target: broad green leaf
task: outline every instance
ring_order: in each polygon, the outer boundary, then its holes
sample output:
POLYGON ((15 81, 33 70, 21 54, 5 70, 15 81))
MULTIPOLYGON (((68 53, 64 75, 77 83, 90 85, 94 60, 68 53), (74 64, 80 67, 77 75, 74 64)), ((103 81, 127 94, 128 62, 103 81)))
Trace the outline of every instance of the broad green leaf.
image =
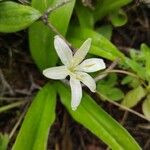
POLYGON ((125 12, 121 9, 120 9, 116 11, 113 11, 110 15, 109 13, 109 18, 111 22, 115 27, 119 27, 122 26, 127 23, 127 16, 125 12))
POLYGON ((131 59, 137 62, 145 60, 144 59, 144 57, 142 53, 140 53, 142 52, 136 49, 131 48, 129 51, 129 52, 131 59))
POLYGON ((146 99, 144 101, 142 105, 142 109, 145 116, 150 120, 150 95, 148 95, 146 99))
POLYGON ((150 80, 149 78, 150 76, 150 49, 147 45, 143 43, 141 46, 141 51, 144 56, 145 60, 145 66, 146 72, 148 76, 148 80, 150 80))
POLYGON ((0 150, 7 150, 8 148, 7 147, 9 142, 9 138, 7 134, 4 134, 4 135, 0 133, 0 150))
POLYGON ((41 13, 37 10, 31 7, 22 5, 14 2, 8 1, 6 2, 1 2, 0 5, 0 32, 6 32, 6 33, 19 31, 26 28, 32 24, 34 22, 41 17, 41 13))
POLYGON ((146 96, 146 91, 142 86, 138 86, 138 87, 134 89, 129 91, 125 96, 122 102, 122 106, 123 105, 130 108, 131 107, 135 107, 133 106, 137 105, 138 102, 143 98, 144 98, 145 94, 146 96))
POLYGON ((121 91, 122 90, 116 87, 117 81, 117 75, 113 73, 111 74, 110 74, 104 79, 97 82, 97 90, 100 94, 102 99, 105 100, 110 100, 117 101, 123 98, 124 97, 124 93, 121 91))
POLYGON ((143 79, 147 79, 147 74, 145 74, 146 70, 144 67, 135 61, 131 59, 126 57, 124 63, 129 67, 135 72, 137 73, 137 75, 143 79))
MULTIPOLYGON (((54 66, 57 62, 58 57, 57 56, 54 47, 54 37, 55 33, 50 29, 41 21, 34 23, 29 29, 29 39, 30 49, 32 57, 40 70, 42 70, 51 66, 54 66)), ((61 7, 50 13, 49 17, 49 21, 61 34, 65 36, 72 13, 74 7, 75 1, 76 0, 72 0, 72 1, 66 4, 61 7)), ((46 11, 47 8, 51 6, 55 6, 56 3, 60 3, 63 1, 59 0, 32 0, 32 6, 42 12, 46 11)))
POLYGON ((110 88, 109 93, 107 90, 107 96, 110 100, 117 101, 118 101, 124 98, 124 94, 121 89, 115 87, 111 89, 110 88))
POLYGON ((20 130, 14 145, 13 146, 13 150, 46 150, 47 145, 47 141, 49 133, 49 129, 52 124, 53 124, 55 117, 56 96, 56 93, 53 87, 53 85, 47 84, 41 89, 33 101, 26 115, 20 130))
POLYGON ((141 83, 140 83, 139 79, 136 78, 132 76, 126 76, 121 82, 122 85, 127 85, 127 83, 130 87, 134 88, 138 87, 141 83))
POLYGON ((109 40, 111 40, 112 35, 112 31, 113 29, 111 25, 103 25, 105 26, 101 26, 101 27, 96 29, 96 31, 102 35, 109 40))
POLYGON ((111 100, 114 101, 118 101, 124 98, 124 93, 121 91, 122 90, 116 87, 112 87, 112 88, 108 86, 99 84, 98 83, 97 90, 100 94, 101 95, 103 96, 101 98, 104 100, 109 100, 107 101, 111 100))
POLYGON ((71 116, 78 122, 88 129, 99 138, 109 145, 109 147, 113 149, 114 150, 128 150, 130 149, 135 150, 139 150, 141 149, 136 142, 126 130, 110 116, 99 106, 95 103, 93 99, 86 94, 84 92, 84 96, 82 99, 81 103, 76 111, 73 111, 71 108, 71 101, 70 103, 71 96, 70 91, 67 87, 60 83, 57 84, 57 89, 60 96, 61 101, 63 104, 67 109, 71 116))
POLYGON ((133 0, 114 0, 116 1, 112 0, 101 0, 97 3, 94 13, 95 21, 102 19, 102 18, 108 14, 114 12, 112 11, 117 10, 123 6, 124 6, 131 2, 133 0))
POLYGON ((103 80, 101 80, 97 82, 101 84, 99 85, 106 85, 110 87, 110 88, 113 87, 117 84, 118 77, 116 73, 112 73, 108 74, 103 80))
POLYGON ((124 54, 119 51, 110 41, 100 34, 94 31, 94 30, 76 27, 72 26, 69 31, 68 38, 75 47, 79 47, 83 42, 84 41, 88 38, 92 38, 92 45, 90 49, 90 53, 98 56, 103 57, 110 60, 114 60, 118 58, 120 58, 122 60, 125 58, 124 54))
POLYGON ((75 8, 78 19, 81 27, 84 28, 93 28, 94 26, 94 19, 92 11, 90 8, 83 6, 84 5, 80 2, 82 1, 77 1, 76 7, 75 8))

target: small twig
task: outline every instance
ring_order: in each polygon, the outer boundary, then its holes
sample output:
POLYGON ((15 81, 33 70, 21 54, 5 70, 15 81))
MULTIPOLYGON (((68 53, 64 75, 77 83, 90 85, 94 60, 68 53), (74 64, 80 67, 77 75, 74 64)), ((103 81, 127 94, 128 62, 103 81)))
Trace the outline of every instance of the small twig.
POLYGON ((15 102, 11 104, 10 104, 0 107, 0 113, 1 113, 8 110, 19 106, 24 104, 25 102, 26 101, 23 101, 19 102, 15 102))
POLYGON ((68 42, 64 37, 52 24, 48 19, 48 15, 53 11, 57 9, 70 2, 72 1, 69 0, 65 0, 67 1, 64 1, 60 3, 53 7, 49 7, 41 18, 45 25, 47 25, 48 28, 52 30, 55 34, 59 35, 67 44, 74 52, 73 46, 72 48, 71 43, 68 42))
POLYGON ((143 84, 143 86, 147 88, 147 86, 144 81, 140 77, 133 73, 128 71, 125 71, 125 70, 113 69, 113 70, 106 70, 104 72, 101 73, 101 76, 100 75, 98 77, 95 78, 95 81, 98 81, 99 79, 101 79, 106 76, 108 73, 121 73, 121 74, 126 74, 126 75, 129 75, 138 79, 141 82, 141 84, 143 84), (107 74, 105 75, 105 74, 107 74), (101 77, 102 76, 102 77, 101 77))
POLYGON ((40 90, 41 88, 41 86, 40 86, 34 82, 33 76, 30 74, 29 73, 29 77, 31 84, 30 89, 30 93, 32 93, 32 91, 36 89, 40 90))
POLYGON ((111 103, 125 110, 134 114, 139 117, 148 121, 150 121, 150 119, 147 118, 143 115, 129 108, 118 103, 113 101, 108 101, 111 103))
POLYGON ((18 0, 20 3, 25 4, 30 4, 29 1, 25 0, 18 0))
POLYGON ((150 130, 150 124, 138 124, 137 127, 143 129, 150 130))
POLYGON ((131 76, 139 79, 139 77, 135 74, 128 71, 116 69, 112 69, 114 70, 109 70, 105 72, 108 73, 119 73, 129 75, 131 76))
POLYGON ((99 76, 95 77, 95 80, 96 82, 106 77, 108 73, 107 72, 113 69, 114 67, 115 69, 115 67, 118 63, 119 59, 116 59, 105 71, 97 75, 99 76))
POLYGON ((128 71, 115 69, 113 70, 107 71, 110 72, 114 73, 112 72, 124 74, 134 77, 140 81, 141 83, 141 85, 142 83, 144 87, 147 88, 147 85, 146 84, 140 77, 133 73, 128 71))
POLYGON ((114 105, 115 105, 127 111, 132 113, 141 118, 145 120, 150 121, 150 119, 147 118, 143 115, 131 109, 116 102, 107 98, 107 97, 103 95, 98 92, 96 92, 100 97, 102 96, 103 98, 104 96, 106 100, 114 105))
POLYGON ((11 95, 14 95, 14 92, 8 82, 7 82, 1 69, 0 70, 0 78, 2 82, 3 87, 4 85, 4 90, 7 89, 8 89, 11 95))
POLYGON ((59 145, 59 143, 57 141, 55 144, 55 150, 60 150, 59 145))
POLYGON ((129 112, 127 111, 125 111, 122 119, 120 123, 121 123, 123 126, 128 116, 129 112))
POLYGON ((70 2, 72 1, 70 0, 65 0, 63 1, 60 3, 59 3, 53 7, 49 7, 46 11, 45 14, 50 15, 48 14, 55 10, 70 2))
MULTIPOLYGON (((45 24, 46 25, 56 34, 60 36, 67 44, 73 51, 75 51, 71 44, 72 43, 69 43, 59 31, 50 23, 50 20, 49 22, 47 18, 47 22, 44 22, 45 24)), ((43 19, 43 21, 44 21, 44 20, 43 19)))
POLYGON ((9 101, 21 101, 25 99, 25 97, 0 97, 0 100, 4 101, 2 100, 9 101))
POLYGON ((9 135, 9 140, 12 138, 17 129, 24 117, 26 113, 28 106, 28 104, 27 104, 24 110, 24 111, 19 118, 17 122, 11 131, 9 135))
POLYGON ((144 147, 144 150, 149 149, 150 141, 150 139, 148 139, 144 147))

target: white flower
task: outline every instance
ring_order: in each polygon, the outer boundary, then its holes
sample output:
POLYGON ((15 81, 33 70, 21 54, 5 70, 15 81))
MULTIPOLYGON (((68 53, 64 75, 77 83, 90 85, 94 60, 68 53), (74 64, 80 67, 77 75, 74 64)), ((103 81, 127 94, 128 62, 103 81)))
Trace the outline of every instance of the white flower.
POLYGON ((82 96, 82 89, 81 82, 87 86, 92 92, 95 92, 96 90, 96 84, 93 78, 88 74, 85 72, 94 72, 105 68, 106 67, 104 62, 102 59, 94 58, 87 59, 83 61, 89 50, 91 45, 91 40, 92 39, 88 38, 77 51, 74 55, 69 47, 62 38, 57 35, 56 34, 54 41, 54 46, 59 57, 64 65, 56 67, 52 67, 44 70, 43 73, 47 78, 59 80, 57 79, 65 79, 69 74, 70 78, 70 82, 72 97, 71 104, 72 110, 76 110, 78 106, 80 103, 82 96))

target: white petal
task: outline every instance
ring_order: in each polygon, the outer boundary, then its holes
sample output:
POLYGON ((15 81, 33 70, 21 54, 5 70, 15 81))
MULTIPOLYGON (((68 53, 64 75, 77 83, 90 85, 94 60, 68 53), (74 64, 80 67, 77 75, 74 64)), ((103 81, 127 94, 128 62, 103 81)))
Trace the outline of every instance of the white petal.
POLYGON ((81 101, 82 95, 82 89, 80 81, 76 79, 71 77, 70 79, 71 93, 72 97, 71 100, 71 104, 72 110, 76 110, 79 105, 81 101))
POLYGON ((94 80, 89 74, 82 72, 77 72, 77 78, 84 84, 93 92, 97 91, 96 90, 96 84, 94 80))
POLYGON ((58 55, 59 56, 61 60, 64 65, 68 65, 70 62, 72 58, 72 52, 70 48, 69 47, 62 38, 57 35, 56 34, 54 41, 54 46, 58 55))
POLYGON ((77 70, 87 72, 95 72, 106 68, 106 66, 103 60, 98 58, 90 58, 92 59, 87 59, 83 61, 80 65, 76 67, 77 70))
POLYGON ((75 66, 81 63, 87 54, 90 48, 91 44, 91 38, 88 38, 77 51, 74 55, 73 58, 72 62, 73 66, 75 66))
POLYGON ((67 66, 61 66, 57 67, 53 67, 46 69, 43 71, 43 75, 47 77, 47 78, 54 79, 65 79, 68 74, 66 67, 67 66))

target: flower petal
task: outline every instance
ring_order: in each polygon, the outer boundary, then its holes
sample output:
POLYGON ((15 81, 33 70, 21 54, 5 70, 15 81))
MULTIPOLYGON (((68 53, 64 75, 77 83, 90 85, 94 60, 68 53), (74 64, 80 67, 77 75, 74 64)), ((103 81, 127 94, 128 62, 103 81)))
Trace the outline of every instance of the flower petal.
POLYGON ((89 74, 82 72, 76 72, 77 76, 78 79, 84 84, 93 92, 97 91, 96 90, 96 84, 94 80, 89 74))
POLYGON ((76 110, 81 101, 82 95, 82 89, 80 81, 76 79, 71 77, 70 79, 71 93, 72 97, 71 100, 71 104, 72 110, 76 110))
POLYGON ((80 65, 76 67, 77 70, 87 72, 95 72, 99 70, 105 69, 106 67, 105 63, 104 63, 103 59, 95 58, 90 58, 92 59, 87 59, 83 61, 80 65))
POLYGON ((64 65, 69 65, 70 62, 73 56, 71 55, 73 55, 71 49, 69 47, 62 38, 57 35, 53 38, 55 38, 54 41, 54 46, 59 57, 64 65))
POLYGON ((46 69, 43 71, 43 75, 47 77, 47 78, 54 79, 65 79, 67 77, 68 73, 66 67, 67 66, 60 66, 58 67, 53 67, 46 69))
POLYGON ((90 48, 91 44, 91 38, 88 38, 77 51, 74 55, 73 58, 72 62, 73 66, 75 66, 81 63, 87 54, 90 48))

